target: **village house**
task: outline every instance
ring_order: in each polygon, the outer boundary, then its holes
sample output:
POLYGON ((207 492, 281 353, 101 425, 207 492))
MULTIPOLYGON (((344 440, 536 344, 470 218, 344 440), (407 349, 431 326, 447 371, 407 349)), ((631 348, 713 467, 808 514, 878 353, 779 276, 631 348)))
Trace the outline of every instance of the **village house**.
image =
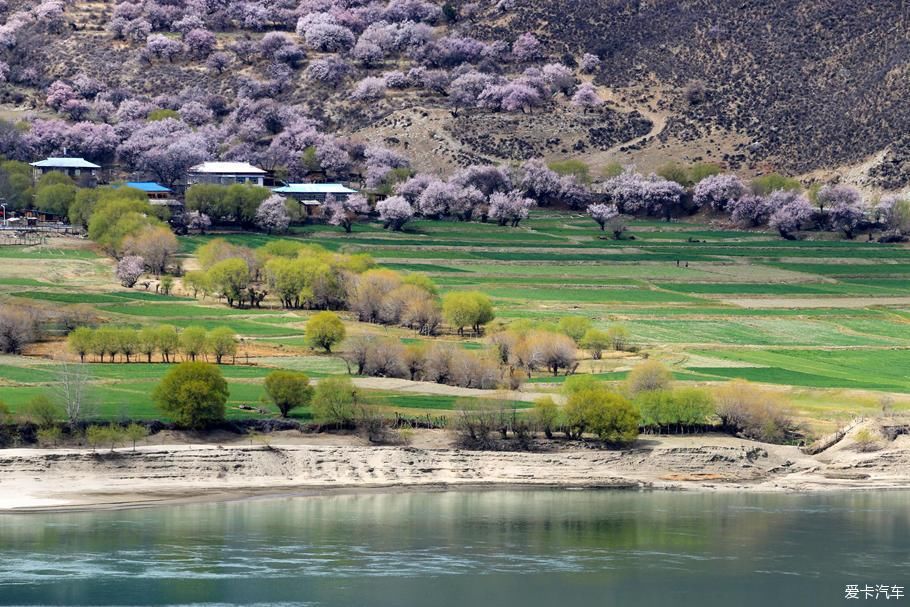
POLYGON ((36 182, 45 174, 55 171, 65 173, 79 183, 93 185, 97 184, 98 173, 101 168, 99 165, 89 162, 82 158, 70 157, 52 157, 43 160, 30 163, 33 168, 33 178, 36 182))
POLYGON ((328 196, 332 196, 335 200, 340 201, 346 200, 350 196, 357 193, 357 191, 338 183, 292 183, 281 187, 273 188, 273 192, 296 200, 305 207, 308 217, 320 214, 328 196))
POLYGON ((172 217, 182 215, 184 208, 184 204, 174 196, 173 190, 155 182, 125 182, 125 187, 136 189, 144 192, 147 196, 150 204, 153 206, 168 207, 172 217))
POLYGON ((238 184, 248 184, 260 186, 265 185, 265 180, 267 176, 267 172, 246 162, 230 162, 213 161, 201 163, 190 168, 187 175, 187 186, 203 183, 226 185, 238 184))

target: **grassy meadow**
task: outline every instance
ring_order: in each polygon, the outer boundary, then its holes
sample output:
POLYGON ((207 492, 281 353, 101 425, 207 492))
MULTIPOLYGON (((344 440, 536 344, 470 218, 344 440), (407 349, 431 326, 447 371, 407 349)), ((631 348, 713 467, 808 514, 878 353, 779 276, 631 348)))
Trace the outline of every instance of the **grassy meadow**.
MULTIPOLYGON (((897 408, 910 407, 910 390, 910 247, 844 240, 785 241, 770 233, 712 229, 696 223, 634 222, 626 240, 608 240, 587 217, 539 211, 515 230, 482 223, 414 221, 401 233, 390 233, 377 224, 357 224, 352 235, 322 224, 296 228, 290 236, 337 251, 370 253, 382 264, 397 270, 425 272, 445 291, 467 289, 484 291, 493 298, 498 313, 494 324, 523 319, 555 321, 564 316, 586 316, 602 329, 619 322, 628 328, 635 346, 670 365, 679 381, 704 383, 743 378, 788 390, 795 410, 822 424, 876 409, 882 393, 895 394, 897 408)), ((53 241, 44 247, 0 248, 0 297, 50 305, 79 304, 112 323, 135 326, 166 322, 178 326, 231 327, 242 337, 238 365, 223 367, 231 387, 230 416, 257 415, 235 408, 242 404, 259 407, 262 377, 273 367, 301 369, 315 377, 347 370, 340 359, 313 355, 304 345, 303 328, 309 313, 275 308, 236 310, 214 301, 195 301, 178 288, 175 296, 119 287, 112 277, 111 261, 69 241, 56 248, 53 241)), ((166 364, 93 364, 88 367, 103 416, 159 417, 149 397, 166 364)), ((54 382, 55 364, 45 356, 5 357, 0 363, 0 397, 15 409, 54 382)), ((405 413, 452 410, 454 396, 369 392, 376 404, 405 413)), ((618 382, 639 358, 617 355, 583 363, 581 370, 618 382)), ((214 235, 182 237, 181 245, 186 267, 192 267, 194 250, 214 235)), ((218 234, 239 245, 262 246, 270 237, 259 234, 218 234)), ((417 337, 405 330, 351 325, 350 331, 381 331, 411 342, 417 337)), ((553 378, 539 377, 532 381, 535 390, 555 389, 553 378)), ((41 343, 34 354, 54 354, 60 347, 41 343)), ((484 348, 480 340, 467 340, 463 347, 484 348)))

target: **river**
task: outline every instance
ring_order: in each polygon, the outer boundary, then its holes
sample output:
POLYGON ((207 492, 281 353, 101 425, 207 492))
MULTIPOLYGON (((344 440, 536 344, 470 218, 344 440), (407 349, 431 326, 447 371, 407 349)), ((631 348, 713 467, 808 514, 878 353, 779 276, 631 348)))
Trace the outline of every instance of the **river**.
MULTIPOLYGON (((878 492, 798 495, 780 494, 530 490, 309 496, 97 512, 0 515, 0 605, 159 605, 485 606, 665 605, 670 606, 769 606, 854 604, 844 600, 847 584, 910 587, 910 493, 878 492)), ((859 603, 910 601, 892 596, 889 600, 860 597, 859 603)))

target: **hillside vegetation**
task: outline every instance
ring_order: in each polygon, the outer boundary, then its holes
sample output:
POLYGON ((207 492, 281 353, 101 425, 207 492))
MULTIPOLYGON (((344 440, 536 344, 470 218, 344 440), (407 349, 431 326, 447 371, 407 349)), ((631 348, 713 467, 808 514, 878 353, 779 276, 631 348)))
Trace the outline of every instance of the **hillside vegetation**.
POLYGON ((85 2, 0 2, 1 97, 12 120, 28 119, 0 137, 0 153, 21 159, 67 151, 166 181, 170 175, 143 155, 151 146, 184 141, 186 162, 208 156, 249 160, 297 179, 315 170, 331 178, 362 170, 364 147, 382 145, 409 157, 417 170, 448 172, 467 164, 579 157, 598 169, 612 162, 636 162, 646 172, 666 162, 714 161, 749 174, 774 170, 831 177, 824 171, 846 167, 845 177, 871 188, 898 189, 907 182, 905 133, 908 127, 905 16, 900 3, 831 2, 631 1, 427 2, 423 0, 304 0, 85 2))

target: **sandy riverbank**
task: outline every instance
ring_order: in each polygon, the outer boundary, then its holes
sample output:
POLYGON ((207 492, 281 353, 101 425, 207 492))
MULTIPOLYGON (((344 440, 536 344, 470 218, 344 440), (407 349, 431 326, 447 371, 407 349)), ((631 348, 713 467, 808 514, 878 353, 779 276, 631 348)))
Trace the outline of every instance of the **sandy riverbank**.
POLYGON ((479 452, 454 449, 441 434, 419 432, 412 447, 380 447, 364 445, 354 436, 277 435, 270 446, 225 441, 220 444, 161 444, 111 452, 74 449, 12 449, 0 451, 0 511, 16 511, 130 507, 155 504, 236 499, 258 495, 309 494, 334 491, 451 489, 505 486, 583 488, 669 489, 761 491, 806 491, 910 488, 910 437, 902 436, 874 453, 858 453, 849 448, 849 440, 817 456, 807 456, 794 447, 768 445, 718 435, 644 439, 628 450, 612 451, 574 446, 536 452, 479 452))

